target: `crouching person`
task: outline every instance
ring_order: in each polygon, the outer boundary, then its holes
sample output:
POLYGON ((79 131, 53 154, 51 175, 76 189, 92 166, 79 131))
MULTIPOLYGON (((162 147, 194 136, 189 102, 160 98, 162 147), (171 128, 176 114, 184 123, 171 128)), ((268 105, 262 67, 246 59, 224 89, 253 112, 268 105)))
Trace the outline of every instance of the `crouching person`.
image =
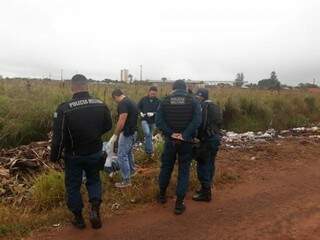
POLYGON ((215 159, 219 148, 220 142, 220 129, 222 121, 222 115, 219 107, 214 103, 208 99, 208 90, 203 88, 198 90, 196 94, 196 98, 200 101, 201 105, 202 113, 202 123, 198 130, 198 138, 200 141, 198 145, 195 149, 195 159, 197 162, 197 175, 201 185, 201 188, 196 193, 193 197, 193 200, 198 201, 203 201, 210 202, 212 197, 211 189, 213 184, 213 180, 215 172, 215 159))
POLYGON ((102 201, 101 196, 101 182, 99 172, 101 166, 102 148, 101 136, 112 128, 112 122, 110 112, 107 106, 101 101, 90 96, 88 92, 88 82, 85 76, 78 74, 71 79, 71 89, 73 93, 73 97, 70 101, 63 103, 59 106, 54 114, 53 125, 53 136, 51 150, 51 161, 56 162, 61 159, 64 152, 65 174, 65 183, 67 195, 67 206, 74 215, 73 225, 80 229, 85 228, 85 222, 82 214, 83 204, 80 190, 82 183, 82 176, 84 171, 86 178, 86 186, 89 196, 89 200, 91 204, 90 221, 93 228, 101 228, 102 225, 99 210, 102 201))

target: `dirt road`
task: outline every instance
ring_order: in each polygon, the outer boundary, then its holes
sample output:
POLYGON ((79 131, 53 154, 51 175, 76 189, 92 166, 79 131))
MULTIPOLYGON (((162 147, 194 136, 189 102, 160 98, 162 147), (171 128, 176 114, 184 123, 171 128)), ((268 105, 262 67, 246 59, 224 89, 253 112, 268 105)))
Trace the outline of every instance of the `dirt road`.
POLYGON ((163 206, 151 204, 140 210, 136 210, 120 216, 105 220, 103 229, 96 231, 89 228, 83 231, 78 231, 69 226, 61 230, 38 234, 32 237, 31 240, 60 239, 68 240, 75 239, 79 240, 90 239, 98 240, 142 239, 150 240, 179 239, 187 240, 196 239, 243 239, 247 240, 256 239, 304 239, 308 240, 320 239, 320 147, 319 140, 307 138, 282 140, 240 151, 236 150, 223 150, 219 156, 219 168, 229 168, 239 173, 240 179, 237 183, 220 186, 215 192, 214 201, 210 203, 197 203, 192 201, 188 195, 187 203, 187 211, 182 216, 174 216, 172 212, 174 201, 173 199, 163 206))

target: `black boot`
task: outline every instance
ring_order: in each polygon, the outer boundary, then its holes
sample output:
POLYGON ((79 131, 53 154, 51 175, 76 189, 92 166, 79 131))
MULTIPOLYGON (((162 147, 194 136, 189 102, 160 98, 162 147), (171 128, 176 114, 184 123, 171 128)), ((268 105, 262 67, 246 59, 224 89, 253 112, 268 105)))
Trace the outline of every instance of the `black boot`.
POLYGON ((76 228, 80 229, 84 229, 85 227, 85 222, 81 212, 79 213, 74 213, 74 220, 73 218, 72 223, 76 228))
POLYGON ((195 201, 197 201, 210 202, 212 197, 211 196, 211 189, 206 189, 202 188, 199 192, 198 190, 195 195, 194 195, 192 199, 195 201))
POLYGON ((161 204, 165 204, 167 201, 166 195, 166 191, 162 190, 161 189, 157 197, 157 202, 161 204))
POLYGON ((97 229, 101 228, 102 227, 102 223, 100 217, 100 203, 95 202, 97 203, 92 203, 91 206, 90 216, 90 220, 92 228, 97 229))
POLYGON ((186 209, 184 202, 184 200, 185 199, 181 198, 178 197, 176 201, 174 212, 177 215, 181 215, 186 209))

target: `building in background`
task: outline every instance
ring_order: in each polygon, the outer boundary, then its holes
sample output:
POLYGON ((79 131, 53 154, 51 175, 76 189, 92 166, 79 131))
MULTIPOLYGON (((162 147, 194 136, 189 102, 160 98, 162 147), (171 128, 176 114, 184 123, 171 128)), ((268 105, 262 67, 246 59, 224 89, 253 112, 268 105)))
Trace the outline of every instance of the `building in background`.
POLYGON ((128 69, 122 69, 121 72, 120 80, 125 82, 129 82, 129 73, 128 69))

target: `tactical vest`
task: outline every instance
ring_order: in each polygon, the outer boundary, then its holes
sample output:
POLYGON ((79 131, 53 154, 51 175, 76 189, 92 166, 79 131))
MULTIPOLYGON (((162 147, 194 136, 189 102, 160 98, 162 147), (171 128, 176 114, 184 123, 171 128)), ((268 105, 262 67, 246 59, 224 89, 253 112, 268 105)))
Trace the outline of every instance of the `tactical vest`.
POLYGON ((164 119, 167 124, 174 132, 181 133, 187 128, 193 117, 193 100, 192 96, 188 95, 184 95, 182 94, 180 95, 171 95, 165 98, 162 104, 164 116, 164 119))
POLYGON ((215 109, 215 113, 213 114, 221 114, 220 109, 218 109, 218 106, 214 104, 211 100, 206 100, 202 106, 202 123, 199 129, 199 134, 200 138, 207 137, 209 138, 216 134, 220 134, 220 128, 219 123, 218 123, 212 120, 214 119, 209 119, 208 114, 208 109, 209 105, 213 106, 215 109))

